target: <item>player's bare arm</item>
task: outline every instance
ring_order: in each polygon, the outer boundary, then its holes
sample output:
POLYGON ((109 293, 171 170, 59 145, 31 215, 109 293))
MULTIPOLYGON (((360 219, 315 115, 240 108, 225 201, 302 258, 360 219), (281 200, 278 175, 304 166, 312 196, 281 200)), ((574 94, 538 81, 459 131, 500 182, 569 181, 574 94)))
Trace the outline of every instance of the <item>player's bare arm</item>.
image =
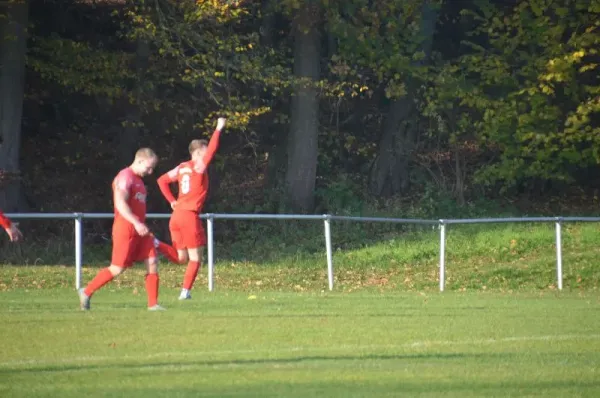
POLYGON ((11 222, 11 220, 6 217, 0 211, 0 224, 5 230, 8 235, 11 242, 15 242, 20 240, 22 238, 22 234, 18 227, 18 224, 11 222))
POLYGON ((207 167, 213 159, 217 149, 219 145, 220 138, 220 134, 225 126, 226 124, 226 118, 219 118, 217 122, 217 126, 209 142, 202 160, 204 167, 207 167))
POLYGON ((129 222, 133 225, 136 231, 140 236, 144 236, 148 234, 149 230, 147 226, 136 217, 131 210, 127 202, 129 198, 129 192, 125 190, 115 187, 113 201, 114 199, 115 206, 124 219, 129 222))
POLYGON ((18 223, 11 223, 10 227, 6 229, 6 231, 9 236, 10 241, 12 242, 16 242, 22 239, 23 236, 21 232, 18 227, 18 223))
POLYGON ((157 180, 159 187, 161 192, 165 198, 169 203, 172 209, 174 209, 177 202, 172 192, 170 185, 171 184, 177 181, 178 167, 160 176, 157 180))

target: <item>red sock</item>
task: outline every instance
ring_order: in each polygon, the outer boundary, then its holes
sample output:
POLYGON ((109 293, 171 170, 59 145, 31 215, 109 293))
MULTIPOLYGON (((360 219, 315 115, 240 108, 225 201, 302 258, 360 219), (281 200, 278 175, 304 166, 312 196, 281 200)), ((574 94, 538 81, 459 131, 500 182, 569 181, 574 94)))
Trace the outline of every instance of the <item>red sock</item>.
POLYGON ((84 291, 87 297, 92 297, 93 293, 102 287, 113 279, 113 276, 108 268, 103 268, 87 286, 84 291))
POLYGON ((180 264, 181 262, 178 255, 177 251, 174 247, 167 244, 159 241, 157 249, 162 254, 170 261, 177 264, 180 264))
POLYGON ((184 277, 183 286, 184 289, 191 290, 197 275, 200 267, 200 263, 196 261, 189 261, 184 277))
POLYGON ((148 307, 152 307, 157 305, 158 298, 159 282, 159 278, 158 274, 154 273, 155 274, 146 274, 146 288, 148 299, 148 307))

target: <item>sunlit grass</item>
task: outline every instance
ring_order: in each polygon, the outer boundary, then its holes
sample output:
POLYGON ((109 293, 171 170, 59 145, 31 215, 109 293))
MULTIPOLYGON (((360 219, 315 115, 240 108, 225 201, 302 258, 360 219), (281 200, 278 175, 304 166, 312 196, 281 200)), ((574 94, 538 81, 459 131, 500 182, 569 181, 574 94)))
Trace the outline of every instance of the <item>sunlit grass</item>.
MULTIPOLYGON (((449 225, 447 231, 446 254, 446 290, 553 290, 557 288, 555 235, 553 224, 504 225, 449 225)), ((429 291, 439 289, 439 230, 430 228, 423 228, 407 232, 390 233, 386 231, 366 244, 344 235, 344 223, 335 223, 333 229, 335 291, 349 291, 365 289, 412 291, 429 291)), ((324 237, 297 230, 290 236, 257 236, 254 241, 223 242, 218 240, 215 244, 215 285, 217 289, 253 291, 320 291, 328 289, 324 237), (303 243, 314 248, 307 250, 303 243), (305 240, 299 239, 298 234, 304 236, 305 240)), ((563 229, 563 285, 566 290, 581 289, 597 289, 600 276, 600 267, 596 266, 600 250, 597 245, 599 226, 592 224, 567 224, 563 229)), ((0 290, 24 287, 32 289, 74 286, 74 270, 72 266, 5 266, 0 269, 0 290)), ((113 283, 116 287, 143 288, 143 269, 139 266, 127 272, 113 283)), ((179 286, 184 266, 163 263, 161 267, 162 284, 171 287, 179 286)), ((99 267, 108 265, 97 252, 88 248, 85 264, 83 272, 84 283, 93 277, 99 267)), ((206 263, 196 283, 204 288, 207 284, 206 263)), ((103 247, 107 260, 110 246, 103 247)))
POLYGON ((595 293, 463 293, 459 292, 433 293, 362 292, 350 293, 260 293, 195 291, 193 301, 177 302, 177 288, 161 288, 161 302, 169 309, 162 313, 146 312, 144 292, 113 285, 95 294, 90 313, 79 312, 74 290, 59 288, 0 292, 0 395, 8 397, 187 397, 208 396, 305 397, 311 395, 333 397, 409 396, 597 396, 600 392, 598 373, 600 362, 600 317, 594 316, 600 308, 600 296, 595 293))

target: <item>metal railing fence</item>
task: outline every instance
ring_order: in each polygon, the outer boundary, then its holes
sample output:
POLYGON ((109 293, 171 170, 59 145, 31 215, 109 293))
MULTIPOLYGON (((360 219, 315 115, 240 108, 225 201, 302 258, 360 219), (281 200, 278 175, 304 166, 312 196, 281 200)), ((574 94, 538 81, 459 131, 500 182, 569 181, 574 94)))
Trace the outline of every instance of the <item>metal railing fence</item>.
MULTIPOLYGON (((561 232, 563 223, 570 222, 600 222, 600 217, 544 217, 459 219, 442 219, 436 220, 343 216, 327 215, 261 214, 217 214, 207 213, 199 216, 207 221, 207 243, 208 291, 214 291, 214 220, 292 220, 323 221, 327 267, 328 284, 329 290, 333 290, 334 284, 334 277, 331 230, 331 221, 372 222, 428 225, 439 226, 440 235, 439 272, 439 290, 443 292, 445 288, 446 260, 446 226, 455 224, 514 223, 555 223, 556 263, 557 286, 560 291, 563 287, 562 254, 562 241, 561 232)), ((10 213, 6 216, 16 220, 25 219, 60 219, 74 220, 75 240, 75 281, 76 289, 81 288, 81 275, 83 260, 83 220, 90 219, 110 219, 114 217, 113 213, 10 213)), ((147 219, 168 219, 170 214, 151 213, 147 215, 147 219)))

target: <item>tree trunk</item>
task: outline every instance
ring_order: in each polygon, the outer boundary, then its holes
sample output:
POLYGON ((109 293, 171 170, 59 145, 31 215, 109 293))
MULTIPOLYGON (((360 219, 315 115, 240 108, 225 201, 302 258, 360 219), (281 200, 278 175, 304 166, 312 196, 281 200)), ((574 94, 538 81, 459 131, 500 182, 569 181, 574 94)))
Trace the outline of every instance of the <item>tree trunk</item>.
POLYGON ((464 156, 461 151, 461 149, 457 144, 454 151, 455 159, 455 187, 454 191, 456 198, 458 206, 464 206, 466 202, 465 197, 465 176, 466 162, 464 156))
MULTIPOLYGON (((269 137, 274 136, 273 142, 269 142, 270 148, 267 153, 266 184, 267 189, 272 190, 280 188, 284 185, 285 175, 287 167, 287 138, 284 134, 272 133, 279 127, 275 126, 267 125, 265 131, 269 137)), ((261 35, 261 46, 268 48, 273 48, 275 43, 274 37, 275 33, 276 11, 276 0, 263 0, 261 4, 262 18, 260 31, 261 35)), ((258 98, 263 95, 259 86, 257 86, 254 96, 258 98)))
POLYGON ((408 94, 406 96, 393 101, 390 106, 389 113, 385 120, 377 157, 372 167, 369 182, 370 193, 376 196, 391 196, 395 194, 407 192, 410 184, 409 165, 410 158, 417 132, 417 125, 409 121, 413 114, 413 96, 408 94))
POLYGON ((287 167, 287 150, 285 137, 279 135, 276 139, 276 144, 271 147, 268 153, 266 173, 266 180, 265 182, 267 189, 273 190, 283 188, 287 167))
MULTIPOLYGON (((415 113, 415 100, 419 82, 409 77, 406 81, 406 95, 400 98, 394 99, 390 105, 386 119, 384 123, 377 156, 372 166, 369 177, 369 190, 372 195, 379 196, 389 196, 407 192, 410 186, 410 159, 418 132, 418 126, 415 113)), ((427 58, 430 54, 438 13, 436 9, 426 0, 423 6, 420 34, 423 39, 420 50, 424 52, 427 58)), ((418 66, 419 62, 414 62, 413 66, 418 66)))
MULTIPOLYGON (((24 91, 25 65, 27 45, 27 29, 29 10, 29 1, 19 1, 12 3, 3 2, 0 6, 0 46, 0 169, 11 175, 18 175, 21 139, 21 131, 24 91)), ((20 180, 12 179, 0 189, 0 209, 7 211, 18 211, 22 209, 20 198, 20 180)))
POLYGON ((135 82, 134 90, 136 102, 130 106, 131 108, 127 115, 126 125, 122 132, 119 141, 119 156, 122 163, 128 163, 132 161, 135 153, 139 146, 140 130, 140 124, 142 120, 142 98, 144 91, 142 87, 144 80, 144 75, 148 66, 148 61, 150 53, 149 43, 142 39, 138 39, 134 66, 137 73, 137 78, 135 82))
POLYGON ((319 6, 311 2, 301 9, 295 21, 294 68, 294 74, 295 78, 307 81, 296 84, 291 105, 291 129, 288 144, 288 161, 286 175, 286 196, 288 203, 294 211, 309 212, 313 209, 318 149, 318 118, 319 100, 317 88, 313 84, 320 78, 320 36, 319 31, 320 11, 319 6))
POLYGON ((272 47, 274 43, 274 29, 276 16, 275 5, 277 0, 262 0, 261 5, 261 15, 262 15, 260 31, 260 41, 261 45, 268 47, 272 47))

